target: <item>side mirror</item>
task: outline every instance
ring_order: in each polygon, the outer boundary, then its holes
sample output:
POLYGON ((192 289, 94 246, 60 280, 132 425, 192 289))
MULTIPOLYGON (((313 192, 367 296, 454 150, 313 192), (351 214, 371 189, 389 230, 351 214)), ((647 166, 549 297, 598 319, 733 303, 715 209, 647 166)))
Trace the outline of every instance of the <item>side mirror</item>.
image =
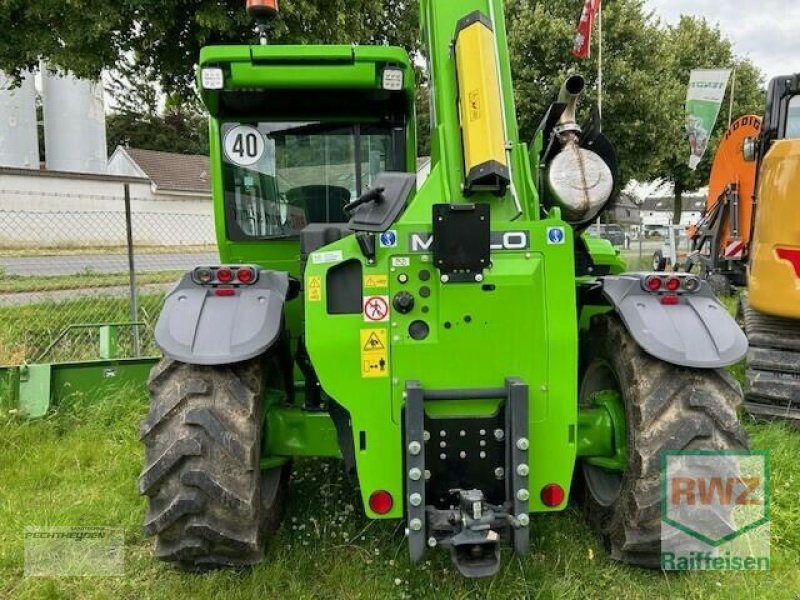
POLYGON ((751 162, 755 161, 756 157, 756 138, 752 137, 748 137, 743 141, 742 150, 743 157, 746 162, 751 162))

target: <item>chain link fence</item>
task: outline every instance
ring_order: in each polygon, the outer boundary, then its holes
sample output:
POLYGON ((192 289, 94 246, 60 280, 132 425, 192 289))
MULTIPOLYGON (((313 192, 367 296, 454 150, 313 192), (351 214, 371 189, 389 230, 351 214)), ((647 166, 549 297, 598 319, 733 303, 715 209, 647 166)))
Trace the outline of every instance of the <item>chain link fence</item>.
POLYGON ((0 207, 0 364, 19 364, 23 362, 55 362, 94 359, 101 355, 102 342, 113 336, 119 357, 148 356, 158 354, 152 338, 152 329, 160 311, 165 293, 184 272, 199 264, 218 263, 211 203, 198 212, 197 202, 187 203, 186 213, 136 210, 136 198, 127 197, 121 185, 119 197, 98 204, 99 210, 7 210, 0 207))

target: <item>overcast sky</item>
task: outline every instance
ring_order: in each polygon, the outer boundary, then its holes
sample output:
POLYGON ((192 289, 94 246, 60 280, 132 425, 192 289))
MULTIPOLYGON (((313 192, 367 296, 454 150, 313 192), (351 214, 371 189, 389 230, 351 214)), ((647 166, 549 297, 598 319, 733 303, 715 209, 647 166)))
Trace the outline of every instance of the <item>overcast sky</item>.
POLYGON ((646 4, 655 11, 656 16, 670 24, 676 22, 681 14, 704 17, 712 23, 717 23, 722 31, 734 44, 734 50, 737 54, 747 56, 762 69, 768 78, 778 75, 800 72, 800 0, 646 0, 646 4))

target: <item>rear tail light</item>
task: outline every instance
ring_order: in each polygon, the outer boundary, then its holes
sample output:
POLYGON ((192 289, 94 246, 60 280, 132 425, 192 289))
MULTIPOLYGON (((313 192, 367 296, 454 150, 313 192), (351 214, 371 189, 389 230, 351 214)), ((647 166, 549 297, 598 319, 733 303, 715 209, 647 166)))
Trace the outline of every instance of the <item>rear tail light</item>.
POLYGON ((257 267, 251 266, 202 266, 194 269, 192 273, 192 280, 197 284, 206 286, 229 285, 251 285, 255 283, 259 276, 259 271, 257 267))
POLYGON ((214 274, 212 270, 208 268, 197 268, 194 272, 194 277, 195 281, 201 284, 208 284, 212 282, 214 278, 214 274))
POLYGON ((665 295, 660 298, 661 305, 672 306, 679 304, 679 297, 676 295, 665 295))
POLYGON ((216 296, 224 297, 228 297, 236 295, 236 290, 233 288, 218 288, 214 290, 216 296))
POLYGON ((377 490, 372 493, 369 498, 369 508, 375 513, 381 515, 388 513, 393 508, 393 499, 390 493, 384 490, 377 490))
POLYGON ((701 289, 701 282, 699 278, 693 275, 680 273, 667 276, 656 274, 648 274, 642 276, 642 287, 645 291, 656 294, 662 294, 666 293, 674 295, 684 292, 693 293, 701 289))
POLYGON ((665 286, 668 291, 675 292, 681 287, 681 283, 679 278, 674 276, 668 278, 665 286))
POLYGON ((230 283, 233 279, 234 276, 232 271, 227 268, 221 268, 216 271, 217 280, 222 283, 230 283))
POLYGON ((253 269, 246 267, 240 268, 237 272, 237 277, 238 281, 244 284, 249 284, 254 280, 255 276, 253 269))
POLYGON ((786 261, 791 263, 795 271, 796 276, 800 278, 800 249, 792 248, 777 248, 776 253, 779 259, 786 261))
POLYGON ((662 284, 662 280, 660 276, 656 275, 649 275, 645 280, 645 285, 646 289, 652 292, 657 292, 661 290, 662 284))
POLYGON ((700 279, 694 276, 688 276, 684 278, 683 286, 687 292, 696 292, 700 287, 700 279))

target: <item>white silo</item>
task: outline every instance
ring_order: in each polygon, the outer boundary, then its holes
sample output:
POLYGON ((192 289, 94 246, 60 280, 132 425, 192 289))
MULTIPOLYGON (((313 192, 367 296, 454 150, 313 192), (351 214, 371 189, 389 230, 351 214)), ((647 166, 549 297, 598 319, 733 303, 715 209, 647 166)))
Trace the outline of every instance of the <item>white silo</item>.
POLYGON ((29 73, 25 74, 19 87, 14 87, 13 79, 0 71, 0 166, 35 169, 39 169, 39 150, 35 98, 35 91, 34 76, 29 73))
POLYGON ((42 73, 46 166, 48 170, 88 173, 105 173, 107 164, 106 133, 103 88, 101 83, 77 78, 71 75, 50 72, 43 64, 42 73))

